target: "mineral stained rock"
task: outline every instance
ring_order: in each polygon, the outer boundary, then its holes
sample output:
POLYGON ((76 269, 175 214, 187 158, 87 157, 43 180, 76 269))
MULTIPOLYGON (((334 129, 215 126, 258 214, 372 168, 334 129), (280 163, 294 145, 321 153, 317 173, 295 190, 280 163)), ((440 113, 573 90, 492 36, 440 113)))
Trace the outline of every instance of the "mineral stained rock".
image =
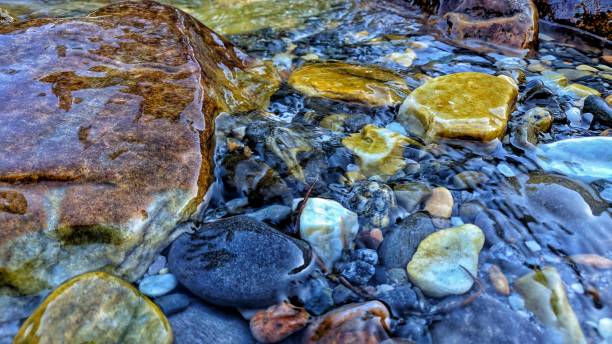
MULTIPOLYGON (((212 179, 212 121, 218 113, 250 110, 264 106, 279 84, 278 76, 270 66, 249 57, 193 18, 179 10, 150 1, 118 3, 98 10, 85 17, 64 19, 39 19, 1 26, 0 33, 0 194, 0 296, 30 295, 56 286, 65 280, 80 273, 101 268, 132 281, 141 276, 158 251, 177 235, 174 230, 176 224, 190 217, 202 202, 212 179)), ((0 302, 0 309, 11 306, 0 302)))

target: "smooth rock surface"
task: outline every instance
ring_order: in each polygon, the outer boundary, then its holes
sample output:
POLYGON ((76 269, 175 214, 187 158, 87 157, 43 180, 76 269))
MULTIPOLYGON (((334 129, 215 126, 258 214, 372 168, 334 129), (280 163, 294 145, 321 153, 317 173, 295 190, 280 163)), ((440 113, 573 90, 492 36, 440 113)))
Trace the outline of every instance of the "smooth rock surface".
POLYGON ((203 200, 212 179, 212 120, 221 111, 241 111, 265 106, 279 82, 271 67, 249 57, 194 19, 181 11, 149 1, 113 4, 82 18, 30 20, 0 27, 0 144, 0 271, 0 295, 33 294, 55 287, 72 276, 102 267, 131 281, 140 277, 160 250, 173 239, 175 225, 191 216, 203 200))
POLYGON ((416 250, 420 242, 432 233, 436 231, 431 219, 427 214, 421 213, 415 213, 398 224, 390 228, 378 250, 379 255, 382 263, 386 268, 400 268, 404 269, 409 262, 416 250))
POLYGON ((440 0, 439 15, 443 17, 440 23, 448 33, 450 37, 462 43, 471 40, 476 40, 490 46, 498 45, 515 49, 531 49, 536 47, 538 42, 538 11, 531 0, 446 0, 440 0))
POLYGON ((477 72, 463 72, 434 78, 416 89, 405 99, 399 111, 398 120, 410 131, 430 141, 442 138, 487 141, 502 137, 505 132, 507 123, 519 91, 509 82, 501 78, 477 72))
POLYGON ((348 343, 361 344, 378 343, 388 338, 386 331, 389 326, 390 315, 386 307, 379 301, 364 302, 366 303, 350 304, 346 305, 333 310, 320 317, 311 324, 307 329, 304 335, 304 344, 325 343, 348 343))
POLYGON ((447 219, 451 217, 453 208, 454 202, 452 195, 449 190, 443 187, 437 187, 431 190, 431 195, 427 201, 426 201, 424 210, 428 212, 431 216, 447 219))
MULTIPOLYGON (((300 237, 304 240, 310 243, 317 255, 323 261, 327 267, 331 268, 335 262, 340 258, 343 249, 352 247, 354 239, 359 229, 358 218, 357 214, 345 208, 339 203, 335 201, 321 198, 309 198, 300 216, 300 237)), ((296 199, 293 206, 295 210, 299 202, 303 199, 296 199)))
POLYGON ((612 108, 603 98, 593 95, 591 95, 585 98, 583 109, 583 113, 592 113, 597 121, 612 128, 612 108))
POLYGON ((343 145, 353 152, 357 157, 360 168, 360 172, 367 177, 375 175, 387 176, 391 176, 406 166, 406 159, 403 158, 404 147, 409 144, 416 142, 408 138, 389 129, 381 128, 368 124, 362 128, 360 132, 350 135, 342 140, 343 145))
POLYGON ((206 304, 192 299, 192 302, 188 308, 181 312, 169 317, 169 321, 175 334, 175 344, 216 343, 214 344, 256 344, 255 340, 251 335, 247 321, 243 319, 238 315, 206 304))
POLYGON ((137 291, 132 285, 121 279, 112 275, 100 272, 93 272, 78 276, 68 281, 52 292, 22 326, 14 340, 14 344, 39 343, 141 343, 165 343, 169 344, 173 342, 173 332, 166 318, 155 304, 137 291))
POLYGON ((333 61, 308 64, 294 71, 288 81, 290 86, 307 96, 327 98, 341 101, 361 103, 372 106, 391 106, 399 104, 410 91, 403 78, 395 73, 378 67, 359 65, 333 61))
POLYGON ((555 327, 563 332, 564 336, 564 343, 569 344, 584 344, 586 341, 578 320, 567 298, 563 281, 554 267, 546 267, 541 270, 531 273, 522 277, 515 282, 514 286, 524 298, 526 307, 533 312, 544 325, 555 327))
POLYGON ((171 247, 168 257, 169 268, 182 285, 206 301, 216 305, 249 308, 263 307, 274 304, 288 295, 290 284, 307 276, 313 265, 313 255, 308 244, 288 236, 264 224, 246 216, 236 216, 204 224, 193 233, 185 233, 175 241, 171 247))
POLYGON ((305 327, 309 319, 309 314, 303 308, 299 308, 287 303, 272 306, 264 310, 257 312, 250 321, 250 330, 254 337, 261 343, 276 343, 281 341, 289 336, 305 327))
POLYGON ((433 343, 448 344, 481 343, 524 344, 531 343, 535 344, 542 343, 558 343, 554 337, 547 336, 534 324, 526 317, 519 314, 503 303, 487 295, 482 295, 466 307, 457 308, 434 324, 431 330, 432 339, 433 343))
POLYGON ((147 277, 143 278, 139 285, 139 290, 144 294, 150 297, 158 297, 166 294, 173 290, 177 285, 177 281, 174 275, 168 273, 166 274, 145 276, 147 277))
POLYGON ((470 290, 473 284, 473 279, 463 268, 467 269, 473 276, 477 276, 478 264, 478 255, 484 244, 484 233, 476 226, 468 224, 461 226, 440 230, 426 237, 419 245, 407 267, 409 278, 414 283, 426 294, 433 297, 441 297, 453 294, 462 294, 470 290))
POLYGON ((568 139, 562 140, 548 144, 544 144, 538 145, 535 153, 537 158, 537 162, 543 170, 557 172, 583 181, 588 182, 598 179, 612 180, 612 137, 607 137, 600 136, 596 137, 588 137, 568 139))

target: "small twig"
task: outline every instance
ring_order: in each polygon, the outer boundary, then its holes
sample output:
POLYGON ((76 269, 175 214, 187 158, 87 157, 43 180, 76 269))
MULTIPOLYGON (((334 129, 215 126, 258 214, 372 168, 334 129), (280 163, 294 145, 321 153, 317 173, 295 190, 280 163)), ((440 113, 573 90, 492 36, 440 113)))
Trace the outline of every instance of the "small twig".
POLYGON ((313 190, 318 181, 318 176, 313 183, 310 186, 301 202, 300 202, 296 211, 296 216, 294 222, 294 228, 299 231, 300 219, 301 215, 307 203, 307 202, 311 196, 313 190))

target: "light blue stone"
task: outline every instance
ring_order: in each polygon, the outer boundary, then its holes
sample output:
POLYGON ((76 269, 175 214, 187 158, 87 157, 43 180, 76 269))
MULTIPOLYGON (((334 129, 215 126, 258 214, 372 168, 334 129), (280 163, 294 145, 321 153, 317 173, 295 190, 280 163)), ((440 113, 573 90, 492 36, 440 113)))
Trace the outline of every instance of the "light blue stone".
POLYGON ((168 274, 146 276, 140 283, 139 286, 139 290, 144 294, 151 297, 158 297, 166 294, 170 292, 175 289, 177 285, 177 281, 174 275, 168 273, 168 274))
POLYGON ((516 176, 515 172, 513 171, 511 167, 504 163, 499 163, 501 164, 497 165, 497 168, 500 173, 506 177, 512 177, 516 176))
POLYGON ((539 145, 535 153, 536 157, 536 161, 541 168, 547 171, 553 171, 587 182, 600 179, 612 180, 612 137, 606 137, 598 136, 563 140, 548 144, 539 145))
POLYGON ((612 186, 607 186, 600 194, 601 197, 607 201, 611 203, 612 203, 612 186))

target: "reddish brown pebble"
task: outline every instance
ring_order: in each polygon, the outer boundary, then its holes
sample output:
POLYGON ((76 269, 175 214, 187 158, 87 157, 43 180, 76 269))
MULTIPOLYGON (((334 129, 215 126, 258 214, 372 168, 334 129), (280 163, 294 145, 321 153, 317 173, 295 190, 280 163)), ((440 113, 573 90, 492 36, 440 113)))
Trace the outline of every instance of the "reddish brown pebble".
POLYGON ((496 291, 503 295, 510 295, 510 290, 508 281, 506 277, 501 270, 497 265, 492 265, 489 270, 489 276, 490 280, 496 291))
POLYGON ((603 55, 601 58, 604 62, 608 64, 612 64, 612 55, 603 55))
POLYGON ((358 239, 359 243, 368 248, 376 250, 379 247, 383 240, 383 235, 382 231, 378 228, 374 228, 370 230, 365 230, 361 231, 358 235, 358 239))
POLYGON ((594 254, 579 254, 570 256, 570 260, 577 264, 590 266, 601 269, 608 269, 612 268, 612 260, 608 258, 594 254))
POLYGON ((303 343, 309 344, 340 344, 344 343, 359 344, 377 344, 389 338, 387 332, 389 324, 389 313, 386 307, 380 301, 372 301, 364 303, 351 304, 335 309, 322 316, 310 325, 306 331, 303 343))
POLYGON ((296 307, 287 303, 272 306, 264 310, 257 312, 250 322, 250 329, 253 336, 258 342, 265 343, 276 343, 281 341, 306 326, 309 318, 309 314, 304 309, 296 307))

